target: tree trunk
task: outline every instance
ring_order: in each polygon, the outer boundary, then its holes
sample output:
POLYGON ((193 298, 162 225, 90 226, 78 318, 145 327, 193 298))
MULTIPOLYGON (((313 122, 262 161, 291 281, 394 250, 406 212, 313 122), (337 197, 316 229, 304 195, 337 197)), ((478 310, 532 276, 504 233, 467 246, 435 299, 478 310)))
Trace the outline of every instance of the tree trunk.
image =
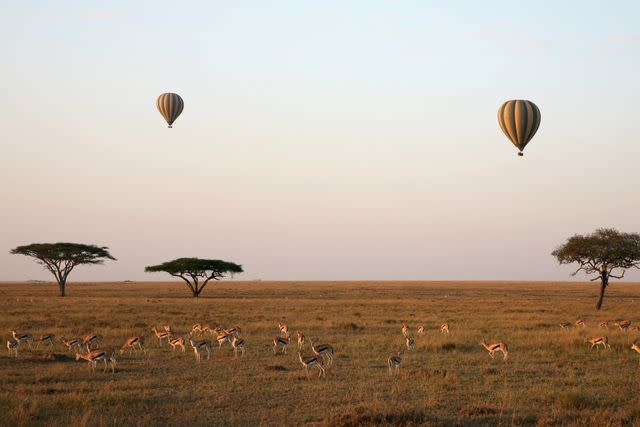
POLYGON ((599 310, 601 309, 603 302, 604 295, 605 291, 605 289, 608 285, 608 278, 605 273, 601 276, 601 280, 599 297, 598 301, 596 305, 596 309, 599 310))
POLYGON ((66 295, 66 282, 67 281, 63 280, 58 283, 59 284, 60 296, 63 297, 66 295))

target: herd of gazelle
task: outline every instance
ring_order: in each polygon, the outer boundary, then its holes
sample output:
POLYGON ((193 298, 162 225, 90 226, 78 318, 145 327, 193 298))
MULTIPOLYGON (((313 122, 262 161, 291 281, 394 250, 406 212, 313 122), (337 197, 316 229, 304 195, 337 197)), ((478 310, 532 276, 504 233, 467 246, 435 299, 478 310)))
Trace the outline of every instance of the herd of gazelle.
MULTIPOLYGON (((200 338, 204 334, 210 334, 218 343, 220 349, 224 343, 229 343, 234 351, 234 357, 245 356, 245 340, 240 337, 241 327, 235 327, 227 329, 220 326, 213 328, 195 323, 186 337, 194 352, 196 363, 200 363, 203 354, 207 353, 207 359, 211 358, 211 341, 200 338)), ((110 364, 113 373, 117 363, 114 350, 99 349, 103 342, 102 336, 98 334, 90 334, 83 337, 69 338, 60 336, 60 341, 71 351, 75 351, 76 360, 85 359, 93 372, 99 362, 103 362, 105 372, 110 364)), ((311 338, 307 339, 301 332, 297 332, 296 337, 299 360, 308 376, 310 367, 318 367, 318 377, 326 376, 325 366, 333 366, 334 350, 330 344, 315 344, 311 338), (315 356, 303 356, 303 347, 308 342, 315 356)), ((55 350, 56 340, 55 334, 45 334, 35 339, 31 334, 21 334, 12 329, 12 338, 7 340, 7 348, 10 356, 18 357, 18 349, 23 344, 35 345, 44 344, 55 350)), ((175 335, 168 325, 159 330, 155 326, 151 329, 161 346, 164 340, 175 350, 180 349, 186 351, 185 337, 175 335)), ((279 335, 273 339, 273 352, 285 354, 291 341, 291 334, 287 325, 282 322, 278 324, 279 335)), ((144 336, 134 336, 127 339, 120 350, 120 355, 128 350, 130 354, 137 352, 146 353, 144 336)), ((483 339, 479 344, 487 350, 490 357, 494 358, 496 352, 501 352, 505 361, 508 359, 509 350, 507 344, 501 341, 488 344, 483 339)), ((398 373, 404 354, 404 349, 400 349, 397 353, 387 358, 389 373, 398 373)), ((585 342, 591 344, 591 349, 611 349, 607 335, 585 339, 585 342)), ((415 340, 407 324, 403 322, 401 329, 407 351, 415 350, 415 340)), ((613 321, 613 325, 623 331, 635 330, 640 332, 640 327, 631 325, 631 320, 613 321)), ((585 319, 579 319, 572 323, 563 322, 559 324, 563 330, 572 327, 586 327, 585 319)), ((442 323, 439 328, 440 332, 445 335, 450 334, 449 323, 442 323)), ((636 339, 630 349, 640 354, 640 346, 636 339)), ((422 336, 425 332, 424 324, 417 327, 417 334, 422 336)), ((608 330, 609 322, 602 322, 599 326, 608 330)))

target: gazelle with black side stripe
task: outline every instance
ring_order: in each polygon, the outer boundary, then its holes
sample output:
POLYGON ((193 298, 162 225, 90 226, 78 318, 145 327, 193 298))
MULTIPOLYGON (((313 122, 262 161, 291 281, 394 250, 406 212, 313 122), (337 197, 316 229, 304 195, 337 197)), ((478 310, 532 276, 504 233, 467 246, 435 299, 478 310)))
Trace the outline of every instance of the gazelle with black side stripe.
POLYGON ((93 372, 100 361, 104 362, 104 371, 106 372, 108 368, 108 364, 110 364, 112 369, 112 373, 115 373, 116 360, 115 357, 115 352, 111 351, 101 350, 95 350, 86 354, 76 353, 76 360, 85 359, 93 372))
POLYGON ((145 340, 143 336, 133 336, 126 340, 126 341, 120 350, 120 354, 124 354, 124 351, 128 349, 130 354, 137 350, 136 348, 142 352, 145 352, 144 342, 145 340))
POLYGON ((503 360, 507 361, 508 355, 508 348, 506 344, 502 342, 497 342, 490 344, 486 344, 485 340, 481 340, 480 345, 482 346, 488 351, 491 358, 494 358, 495 352, 499 351, 503 353, 503 360))
POLYGON ((314 366, 318 367, 319 373, 318 377, 321 377, 325 375, 325 370, 323 365, 323 361, 321 356, 317 356, 305 357, 302 356, 302 352, 298 349, 298 355, 299 359, 305 370, 307 377, 309 377, 309 367, 314 366))
POLYGON ((598 352, 601 345, 604 349, 611 349, 611 347, 608 342, 608 338, 605 336, 602 336, 598 337, 589 339, 585 339, 585 342, 591 344, 591 348, 590 349, 596 348, 596 352, 597 350, 598 352))
POLYGON ((330 367, 333 363, 334 350, 332 346, 328 344, 324 344, 314 345, 314 344, 311 338, 309 340, 311 348, 314 353, 319 356, 326 357, 327 359, 327 363, 330 367))

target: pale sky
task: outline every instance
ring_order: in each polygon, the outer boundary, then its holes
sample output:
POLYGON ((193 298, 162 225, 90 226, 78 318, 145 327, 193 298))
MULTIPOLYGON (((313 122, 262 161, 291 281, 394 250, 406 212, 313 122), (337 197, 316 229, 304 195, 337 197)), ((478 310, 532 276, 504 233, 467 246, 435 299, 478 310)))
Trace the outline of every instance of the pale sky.
POLYGON ((50 275, 30 259, 8 253, 14 246, 36 242, 72 241, 108 246, 118 261, 95 267, 78 267, 70 280, 162 280, 168 276, 143 273, 144 266, 184 256, 225 259, 245 265, 244 279, 569 279, 570 268, 559 267, 549 253, 569 236, 603 227, 640 232, 640 146, 637 135, 640 88, 640 1, 624 1, 284 1, 20 1, 0 0, 0 77, 3 99, 0 105, 0 280, 50 279, 50 275), (534 101, 542 112, 542 125, 521 159, 502 133, 496 119, 499 104, 514 97, 534 101), (165 91, 180 93, 186 105, 182 115, 169 130, 155 107, 156 96, 165 91))

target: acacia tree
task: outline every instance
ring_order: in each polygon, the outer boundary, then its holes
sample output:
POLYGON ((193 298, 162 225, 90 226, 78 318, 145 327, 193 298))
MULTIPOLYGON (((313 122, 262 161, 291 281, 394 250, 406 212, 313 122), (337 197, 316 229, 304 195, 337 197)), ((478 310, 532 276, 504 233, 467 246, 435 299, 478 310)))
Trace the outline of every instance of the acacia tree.
POLYGON ((640 269, 640 233, 622 233, 615 229, 597 229, 594 233, 586 235, 575 235, 569 238, 566 243, 556 248, 552 253, 560 264, 568 264, 577 263, 580 267, 571 275, 574 276, 581 271, 588 275, 596 275, 590 281, 600 281, 600 291, 596 309, 601 309, 605 290, 609 283, 609 278, 622 279, 627 269, 635 267, 640 269))
POLYGON ((223 278, 228 274, 241 273, 243 272, 242 266, 234 263, 220 260, 214 260, 194 258, 181 258, 166 262, 153 266, 146 266, 145 272, 165 272, 184 281, 192 292, 193 296, 197 298, 210 280, 219 280, 223 278))
POLYGON ((108 247, 102 247, 91 245, 72 243, 36 243, 28 245, 16 247, 9 252, 12 254, 19 254, 35 258, 38 263, 42 265, 53 274, 58 284, 61 298, 65 296, 65 290, 67 279, 72 270, 78 265, 97 264, 103 264, 105 259, 116 260, 108 251, 108 247))

